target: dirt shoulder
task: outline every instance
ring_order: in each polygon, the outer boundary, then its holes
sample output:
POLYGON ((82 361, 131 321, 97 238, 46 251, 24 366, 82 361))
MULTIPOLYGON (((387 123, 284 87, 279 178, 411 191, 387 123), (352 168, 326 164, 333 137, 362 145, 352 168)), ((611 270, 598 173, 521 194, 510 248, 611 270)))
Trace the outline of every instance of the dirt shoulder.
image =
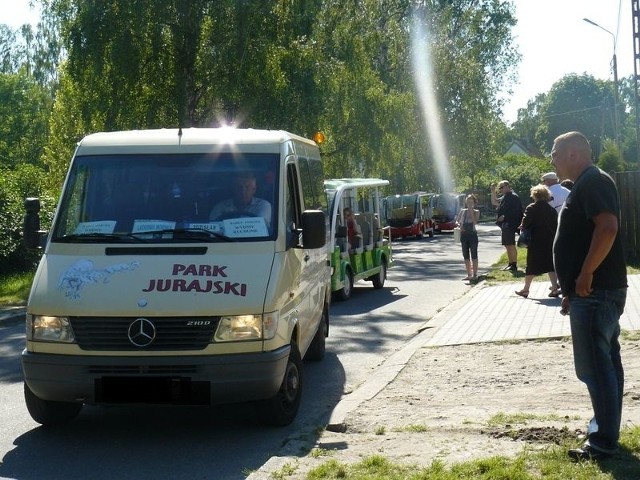
MULTIPOLYGON (((395 462, 427 466, 436 458, 449 463, 496 455, 513 455, 525 448, 539 448, 568 439, 574 439, 582 433, 591 415, 590 401, 585 386, 575 378, 570 339, 432 347, 418 350, 394 381, 373 398, 362 404, 346 418, 346 432, 324 431, 309 454, 309 445, 292 444, 287 447, 292 457, 280 459, 295 471, 288 479, 303 479, 310 469, 332 458, 345 463, 355 463, 368 456, 380 454, 395 462), (491 424, 490 420, 502 414, 512 423, 491 424), (525 420, 516 422, 510 417, 517 414, 525 420)), ((623 363, 626 373, 623 425, 640 425, 640 347, 637 341, 622 340, 623 363)))

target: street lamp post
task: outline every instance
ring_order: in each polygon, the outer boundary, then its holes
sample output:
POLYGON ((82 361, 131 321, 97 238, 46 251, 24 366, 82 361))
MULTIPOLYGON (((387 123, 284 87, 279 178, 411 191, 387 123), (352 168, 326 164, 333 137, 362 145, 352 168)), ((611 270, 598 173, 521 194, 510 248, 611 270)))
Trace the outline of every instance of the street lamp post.
POLYGON ((618 112, 619 96, 619 92, 617 67, 616 44, 616 35, 607 29, 587 18, 583 18, 584 21, 604 31, 612 36, 613 40, 613 51, 612 66, 614 78, 614 132, 616 145, 619 151, 619 154, 622 155, 618 112))

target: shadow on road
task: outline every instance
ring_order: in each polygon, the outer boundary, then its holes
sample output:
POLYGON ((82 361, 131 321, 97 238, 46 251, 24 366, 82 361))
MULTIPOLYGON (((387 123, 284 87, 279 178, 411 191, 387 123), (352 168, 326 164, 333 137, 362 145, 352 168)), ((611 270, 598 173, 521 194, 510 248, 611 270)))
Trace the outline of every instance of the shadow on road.
MULTIPOLYGON (((280 428, 264 426, 252 404, 237 404, 206 407, 168 406, 85 406, 77 419, 62 427, 55 428, 35 427, 13 440, 14 448, 6 452, 0 464, 0 477, 26 480, 88 478, 95 479, 181 479, 218 478, 228 480, 244 479, 250 472, 259 468, 291 438, 303 438, 313 444, 318 436, 318 426, 327 424, 331 412, 342 396, 345 380, 344 370, 335 353, 327 352, 323 362, 305 362, 303 396, 299 415, 292 425, 280 428)), ((30 421, 25 408, 20 414, 30 421)))

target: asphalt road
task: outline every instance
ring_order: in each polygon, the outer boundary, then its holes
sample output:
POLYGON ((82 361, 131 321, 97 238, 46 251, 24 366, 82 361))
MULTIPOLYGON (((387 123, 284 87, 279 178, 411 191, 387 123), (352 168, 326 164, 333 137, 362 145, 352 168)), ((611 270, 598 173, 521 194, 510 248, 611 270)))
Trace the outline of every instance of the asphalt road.
MULTIPOLYGON (((440 234, 430 239, 398 241, 394 245, 395 264, 383 289, 374 291, 369 282, 357 282, 352 298, 346 302, 334 302, 332 306, 330 336, 327 341, 327 354, 323 363, 305 362, 303 400, 299 416, 291 426, 275 429, 261 426, 251 405, 204 407, 86 407, 75 421, 60 429, 44 429, 30 419, 23 402, 20 356, 24 341, 23 325, 0 326, 0 478, 21 479, 180 479, 244 479, 252 471, 257 469, 289 442, 313 439, 320 428, 328 422, 331 412, 340 399, 363 383, 387 357, 399 349, 436 313, 469 289, 460 279, 466 275, 458 245, 454 243, 451 234, 440 234)), ((499 231, 493 226, 481 226, 480 270, 486 270, 504 250, 499 244, 499 231)))

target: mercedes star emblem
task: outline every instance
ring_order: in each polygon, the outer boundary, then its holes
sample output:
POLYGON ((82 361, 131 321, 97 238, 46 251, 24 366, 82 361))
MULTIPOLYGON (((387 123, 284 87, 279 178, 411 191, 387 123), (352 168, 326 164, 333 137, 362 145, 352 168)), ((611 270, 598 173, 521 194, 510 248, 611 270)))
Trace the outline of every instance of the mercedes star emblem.
POLYGON ((129 325, 128 332, 128 339, 134 346, 143 347, 150 345, 156 337, 156 329, 153 323, 149 320, 145 318, 138 318, 129 325))

